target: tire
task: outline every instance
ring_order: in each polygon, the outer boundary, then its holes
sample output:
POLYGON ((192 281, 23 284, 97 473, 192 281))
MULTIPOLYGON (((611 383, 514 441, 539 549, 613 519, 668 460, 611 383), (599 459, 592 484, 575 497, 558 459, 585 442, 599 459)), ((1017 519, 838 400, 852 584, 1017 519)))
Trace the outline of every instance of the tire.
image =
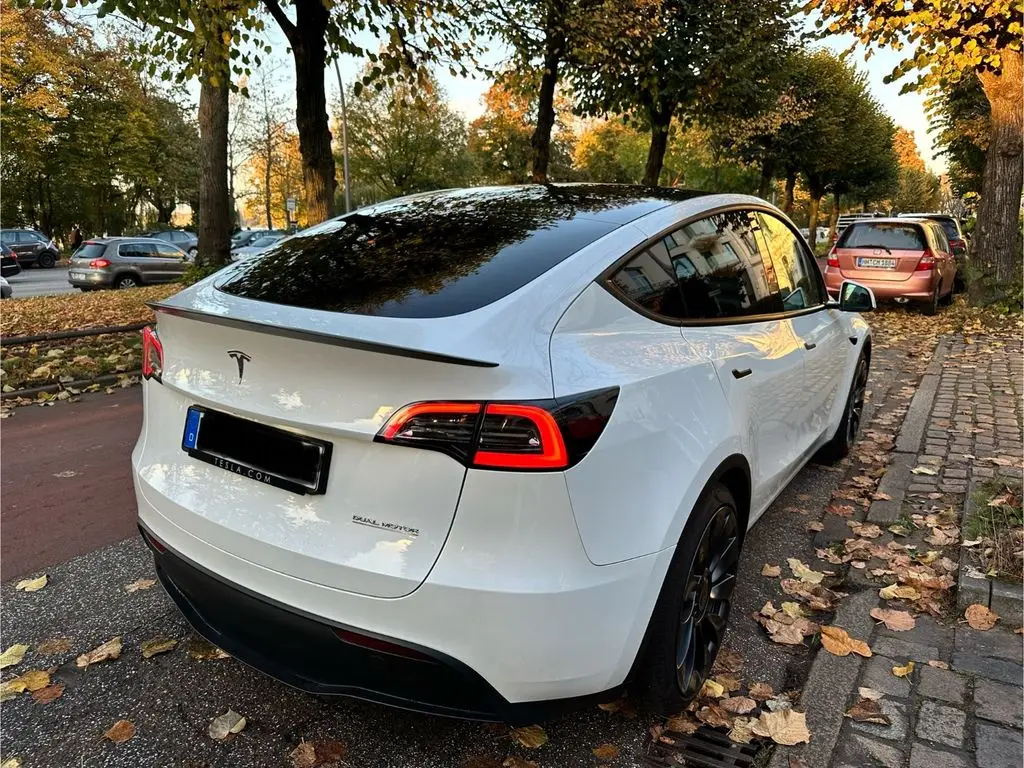
POLYGON ((134 275, 130 274, 125 274, 123 275, 119 275, 114 279, 113 286, 116 289, 128 289, 138 287, 141 285, 141 281, 134 275))
POLYGON ((716 483, 701 495, 686 525, 670 565, 650 621, 645 647, 637 669, 636 677, 646 707, 659 714, 670 714, 681 711, 695 697, 711 670, 718 652, 726 626, 736 582, 743 530, 734 498, 724 485, 716 483))
POLYGON ((824 463, 835 463, 847 456, 855 443, 862 423, 864 400, 869 370, 869 365, 866 357, 863 353, 858 360, 841 421, 834 436, 819 452, 818 456, 824 463))
POLYGON ((922 305, 921 313, 927 316, 934 316, 938 313, 940 284, 937 283, 934 290, 930 301, 922 305))
POLYGON ((36 261, 36 266, 46 269, 50 269, 54 267, 56 263, 56 257, 50 251, 45 251, 40 253, 36 261))

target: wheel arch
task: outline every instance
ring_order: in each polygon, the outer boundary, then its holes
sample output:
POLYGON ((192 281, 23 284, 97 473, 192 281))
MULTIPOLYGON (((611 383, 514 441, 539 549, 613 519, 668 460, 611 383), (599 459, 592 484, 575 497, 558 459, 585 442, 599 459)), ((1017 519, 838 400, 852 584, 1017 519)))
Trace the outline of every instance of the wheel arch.
POLYGON ((119 280, 123 277, 129 276, 135 279, 136 283, 140 286, 143 285, 143 281, 137 271, 130 269, 121 269, 115 273, 111 283, 112 287, 116 287, 119 280))

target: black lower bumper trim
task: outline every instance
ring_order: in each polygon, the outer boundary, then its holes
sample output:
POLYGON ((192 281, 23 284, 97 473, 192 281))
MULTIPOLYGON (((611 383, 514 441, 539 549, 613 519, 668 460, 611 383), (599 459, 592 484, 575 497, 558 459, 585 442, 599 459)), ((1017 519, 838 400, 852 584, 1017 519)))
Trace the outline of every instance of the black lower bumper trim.
MULTIPOLYGON (((291 686, 315 694, 344 695, 415 711, 465 719, 506 722, 517 725, 540 722, 586 704, 611 700, 622 694, 621 687, 591 696, 526 703, 510 703, 482 678, 462 663, 426 648, 406 646, 427 655, 428 659, 407 658, 345 642, 335 634, 331 625, 275 604, 216 577, 169 550, 158 551, 143 531, 154 557, 158 577, 172 599, 198 633, 240 661, 291 686)), ((407 645, 387 638, 379 638, 398 645, 407 645)))

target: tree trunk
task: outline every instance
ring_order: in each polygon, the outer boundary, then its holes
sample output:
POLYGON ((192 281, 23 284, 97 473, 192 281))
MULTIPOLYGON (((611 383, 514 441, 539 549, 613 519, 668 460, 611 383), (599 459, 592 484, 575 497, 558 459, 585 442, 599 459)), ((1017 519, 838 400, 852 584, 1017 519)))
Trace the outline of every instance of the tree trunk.
POLYGON ((822 194, 818 193, 812 192, 810 202, 808 216, 809 241, 813 249, 816 248, 817 242, 816 238, 817 234, 817 222, 819 210, 819 205, 822 194))
POLYGON ((201 267, 220 267, 228 262, 230 250, 230 234, 231 228, 229 207, 227 146, 228 140, 228 107, 229 87, 226 76, 227 62, 222 68, 209 63, 200 88, 199 111, 200 142, 199 147, 199 195, 200 217, 197 265, 201 267), (211 75, 217 78, 216 85, 210 82, 211 75))
POLYGON ((651 126, 651 138, 643 182, 646 186, 658 186, 666 152, 672 115, 671 108, 659 106, 649 110, 649 115, 651 126))
POLYGON ((335 164, 331 146, 331 135, 327 110, 324 77, 326 69, 326 34, 329 18, 328 5, 321 0, 295 0, 296 22, 288 36, 293 49, 296 77, 296 123, 303 169, 304 207, 308 224, 315 224, 334 216, 335 174, 335 164))
POLYGON ((544 67, 538 97, 538 111, 537 124, 531 138, 531 175, 533 183, 547 183, 550 157, 551 136, 555 121, 554 100, 555 89, 558 81, 560 64, 565 53, 565 18, 567 9, 565 0, 555 0, 548 4, 545 26, 545 44, 544 67))
POLYGON ((770 193, 772 181, 774 177, 775 163, 775 158, 766 158, 762 161, 761 168, 761 175, 758 190, 758 196, 766 200, 770 193))
POLYGON ((840 206, 840 195, 837 191, 834 195, 834 204, 829 221, 829 242, 834 242, 836 233, 840 206))
POLYGON ((794 195, 796 179, 796 171, 787 171, 785 183, 785 196, 783 210, 787 215, 791 215, 794 207, 794 195))
POLYGON ((1019 279, 1021 249, 1018 237, 1018 219, 1024 175, 1022 167, 1022 131, 1024 127, 1024 103, 1021 99, 1022 79, 1022 53, 1003 49, 1001 53, 1002 73, 985 72, 979 75, 991 108, 989 146, 987 150, 971 260, 974 274, 970 276, 970 295, 973 303, 987 303, 1004 295, 1019 279))

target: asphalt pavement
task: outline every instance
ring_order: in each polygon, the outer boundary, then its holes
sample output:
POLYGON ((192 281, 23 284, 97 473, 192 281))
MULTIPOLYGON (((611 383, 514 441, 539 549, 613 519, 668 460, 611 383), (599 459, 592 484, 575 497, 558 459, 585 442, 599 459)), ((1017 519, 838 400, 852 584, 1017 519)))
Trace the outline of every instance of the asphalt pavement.
MULTIPOLYGON (((155 576, 149 554, 137 536, 96 549, 100 542, 112 541, 135 530, 127 466, 138 418, 138 388, 109 396, 95 395, 73 404, 23 408, 4 424, 2 523, 3 533, 3 647, 22 642, 34 649, 5 678, 31 669, 53 669, 52 681, 66 685, 61 698, 39 705, 27 693, 3 703, 3 757, 20 756, 24 768, 77 765, 119 767, 156 766, 252 768, 293 765, 288 755, 303 741, 338 740, 347 746, 345 765, 366 768, 497 768, 511 756, 545 766, 594 766, 594 748, 610 743, 620 751, 614 766, 642 766, 651 716, 629 717, 590 706, 543 725, 551 741, 537 751, 515 744, 506 727, 419 715, 347 698, 313 696, 288 687, 230 658, 197 660, 188 652, 198 640, 160 587, 128 593, 125 584, 155 576), (247 718, 245 730, 221 743, 206 734, 211 720, 231 708, 247 718), (119 635, 124 645, 120 658, 79 670, 74 658, 119 635), (6 568, 9 557, 17 557, 9 572, 22 576, 49 575, 47 587, 35 593, 17 592, 6 568), (180 641, 173 651, 148 659, 141 657, 140 644, 158 636, 180 641), (113 744, 102 734, 121 718, 133 722, 136 734, 125 744, 113 744), (46 656, 35 650, 43 640, 66 637, 69 650, 46 656), (28 504, 30 493, 12 490, 17 483, 48 495, 44 511, 28 504), (35 460, 10 457, 46 448, 51 449, 35 460), (15 554, 12 531, 30 556, 15 554), (85 553, 59 565, 48 564, 77 551, 85 553), (93 484, 88 475, 108 471, 106 479, 93 484), (84 470, 83 475, 56 477, 63 472, 84 470)), ((759 575, 764 563, 784 564, 787 556, 815 563, 813 540, 804 530, 808 520, 818 518, 845 474, 841 469, 811 465, 803 469, 747 536, 725 645, 741 654, 744 686, 763 681, 779 692, 800 687, 814 655, 810 648, 773 644, 748 616, 773 597, 774 580, 759 575)), ((872 376, 892 381, 895 366, 872 376)))
POLYGON ((17 275, 7 278, 13 289, 13 298, 24 298, 34 296, 53 295, 66 293, 77 292, 68 282, 68 267, 60 265, 50 269, 33 268, 25 268, 17 275))

